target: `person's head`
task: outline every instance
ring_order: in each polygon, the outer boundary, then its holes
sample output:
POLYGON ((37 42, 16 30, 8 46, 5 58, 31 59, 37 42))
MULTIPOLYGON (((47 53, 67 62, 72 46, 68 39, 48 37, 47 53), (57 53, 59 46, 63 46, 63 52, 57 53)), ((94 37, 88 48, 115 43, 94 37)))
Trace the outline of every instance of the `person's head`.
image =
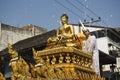
POLYGON ((90 31, 88 29, 84 29, 82 30, 84 35, 87 37, 90 35, 90 31))
POLYGON ((61 23, 64 24, 68 24, 68 18, 67 14, 63 14, 61 17, 61 23))

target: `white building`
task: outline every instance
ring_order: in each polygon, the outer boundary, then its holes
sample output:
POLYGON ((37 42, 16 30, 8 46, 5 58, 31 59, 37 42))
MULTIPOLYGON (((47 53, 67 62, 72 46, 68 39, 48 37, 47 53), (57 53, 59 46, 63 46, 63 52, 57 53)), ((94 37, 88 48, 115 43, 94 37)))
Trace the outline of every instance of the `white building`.
MULTIPOLYGON (((97 41, 99 52, 100 61, 101 73, 102 71, 101 76, 103 72, 110 72, 112 69, 113 73, 115 69, 113 69, 115 65, 117 69, 120 68, 120 32, 117 30, 113 28, 106 27, 94 26, 90 25, 92 26, 84 26, 87 27, 89 29, 92 35, 94 34, 96 36, 97 40, 97 41)), ((77 32, 81 31, 81 27, 77 25, 74 25, 75 33, 79 33, 77 32)), ((110 73, 105 73, 108 74, 110 73)))

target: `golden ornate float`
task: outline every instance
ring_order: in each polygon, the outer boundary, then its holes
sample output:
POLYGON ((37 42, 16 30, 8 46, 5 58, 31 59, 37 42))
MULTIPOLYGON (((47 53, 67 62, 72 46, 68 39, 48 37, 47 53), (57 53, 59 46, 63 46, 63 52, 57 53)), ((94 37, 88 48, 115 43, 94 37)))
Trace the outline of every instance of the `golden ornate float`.
POLYGON ((37 63, 34 65, 30 63, 28 64, 20 55, 19 57, 17 51, 13 50, 11 45, 9 43, 8 46, 8 51, 11 57, 11 59, 9 65, 11 66, 12 70, 11 80, 105 80, 105 78, 103 78, 97 75, 96 74, 91 67, 92 65, 92 55, 81 50, 81 44, 79 44, 80 39, 79 41, 80 36, 77 36, 77 41, 76 39, 76 35, 75 35, 72 33, 70 33, 74 31, 69 29, 72 29, 72 25, 65 24, 58 29, 57 28, 57 32, 56 36, 51 37, 46 41, 48 41, 47 46, 44 50, 37 51, 33 48, 32 47, 34 61, 37 63))
POLYGON ((92 55, 85 52, 74 46, 66 46, 63 42, 59 42, 55 44, 51 43, 48 43, 48 46, 43 50, 37 51, 33 48, 32 47, 33 52, 33 56, 36 63, 35 65, 30 64, 29 66, 27 63, 22 57, 18 56, 18 53, 14 50, 13 50, 11 45, 10 44, 8 45, 9 53, 11 56, 10 65, 12 69, 12 73, 11 80, 104 80, 106 79, 99 77, 101 76, 96 75, 96 74, 91 67, 92 63, 91 64, 92 59, 92 55))

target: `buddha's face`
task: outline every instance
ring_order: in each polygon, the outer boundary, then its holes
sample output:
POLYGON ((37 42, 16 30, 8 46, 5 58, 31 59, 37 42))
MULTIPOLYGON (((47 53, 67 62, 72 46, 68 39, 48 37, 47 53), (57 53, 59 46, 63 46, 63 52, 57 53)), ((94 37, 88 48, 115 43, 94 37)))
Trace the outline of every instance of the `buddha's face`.
POLYGON ((66 16, 62 16, 64 17, 61 17, 61 23, 63 24, 67 24, 68 22, 68 18, 67 20, 66 16))

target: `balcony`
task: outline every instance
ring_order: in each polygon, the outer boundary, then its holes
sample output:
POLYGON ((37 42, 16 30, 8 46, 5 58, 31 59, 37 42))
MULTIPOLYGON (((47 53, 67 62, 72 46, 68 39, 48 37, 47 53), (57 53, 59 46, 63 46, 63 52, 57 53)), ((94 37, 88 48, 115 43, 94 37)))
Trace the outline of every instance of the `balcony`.
POLYGON ((116 47, 120 49, 120 43, 117 43, 108 37, 108 44, 112 44, 116 46, 116 47))

